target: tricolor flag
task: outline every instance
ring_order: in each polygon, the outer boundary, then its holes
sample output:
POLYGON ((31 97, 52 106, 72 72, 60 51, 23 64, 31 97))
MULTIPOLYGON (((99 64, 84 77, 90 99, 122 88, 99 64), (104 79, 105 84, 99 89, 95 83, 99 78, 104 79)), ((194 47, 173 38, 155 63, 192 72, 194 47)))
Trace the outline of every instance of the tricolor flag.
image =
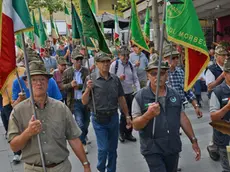
POLYGON ((69 30, 70 30, 72 26, 71 15, 65 3, 64 10, 65 16, 67 27, 69 30))
POLYGON ((40 47, 40 54, 43 58, 44 54, 42 53, 45 51, 45 47, 46 43, 45 45, 47 38, 48 40, 47 35, 47 34, 45 30, 44 24, 42 18, 40 8, 39 11, 39 33, 40 47))
POLYGON ((119 23, 117 13, 115 9, 115 28, 114 37, 114 41, 116 44, 120 44, 119 38, 120 32, 119 23))
POLYGON ((53 16, 51 15, 50 15, 51 29, 51 37, 56 40, 59 38, 58 31, 57 33, 56 27, 53 20, 53 16))
POLYGON ((16 67, 15 44, 14 32, 18 32, 33 29, 33 26, 30 20, 30 17, 26 1, 24 0, 5 0, 3 1, 2 12, 2 22, 0 23, 4 29, 1 30, 1 36, 2 34, 1 40, 2 44, 0 54, 0 64, 4 64, 5 65, 0 65, 0 90, 2 91, 4 88, 4 84, 10 74, 14 72, 14 70, 16 67))
POLYGON ((40 37, 39 32, 38 25, 35 18, 34 11, 32 11, 32 17, 34 28, 34 34, 33 32, 35 44, 34 49, 40 49, 40 42, 39 44, 40 39, 39 41, 40 37))
MULTIPOLYGON (((1 41, 2 29, 1 31, 2 28, 2 24, 1 26, 2 20, 2 0, 0 0, 0 50, 1 48, 1 41)), ((0 51, 0 55, 1 57, 1 53, 0 51)))
POLYGON ((190 89, 194 84, 197 80, 197 79, 207 66, 209 62, 209 56, 204 35, 195 9, 192 0, 180 0, 184 4, 171 4, 168 0, 166 8, 167 13, 166 18, 166 28, 169 40, 176 43, 185 46, 185 77, 184 90, 186 91, 190 89), (195 25, 195 30, 194 28, 195 25))

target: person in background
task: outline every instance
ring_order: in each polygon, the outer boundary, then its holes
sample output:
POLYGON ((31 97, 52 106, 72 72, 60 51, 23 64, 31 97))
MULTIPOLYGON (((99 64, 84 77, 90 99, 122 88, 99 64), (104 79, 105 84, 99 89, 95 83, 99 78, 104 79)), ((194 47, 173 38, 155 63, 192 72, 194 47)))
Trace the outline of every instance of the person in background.
MULTIPOLYGON (((129 61, 129 56, 130 52, 127 46, 122 46, 118 52, 119 59, 118 59, 111 64, 110 69, 110 73, 114 74, 118 76, 120 80, 125 94, 124 97, 125 97, 129 112, 129 116, 131 119, 131 109, 133 97, 133 93, 139 91, 140 89, 140 84, 137 76, 136 69, 133 64, 129 61)), ((121 143, 125 142, 125 139, 134 142, 136 141, 136 139, 132 134, 132 128, 126 129, 126 124, 127 126, 125 113, 121 110, 120 123, 120 132, 119 139, 121 143)))
MULTIPOLYGON (((15 79, 18 83, 17 75, 16 74, 16 70, 19 76, 21 76, 24 74, 25 70, 25 68, 23 67, 17 67, 15 71, 9 76, 2 89, 2 99, 3 107, 1 112, 1 116, 3 124, 4 127, 6 132, 5 136, 7 136, 9 120, 11 111, 12 111, 12 101, 13 103, 12 96, 12 88, 13 82, 15 79)), ((16 164, 20 163, 20 159, 21 151, 16 151, 18 152, 14 152, 13 161, 14 164, 16 164)), ((19 95, 20 99, 23 100, 24 100, 24 96, 23 95, 19 95)))
POLYGON ((141 88, 145 87, 147 82, 147 76, 145 71, 145 67, 146 68, 148 64, 148 60, 146 56, 142 51, 137 45, 133 44, 132 47, 134 52, 130 54, 130 62, 134 64, 137 70, 137 76, 138 76, 141 88))
POLYGON ((55 57, 50 56, 50 53, 48 48, 45 48, 45 50, 43 54, 45 56, 41 59, 43 59, 45 67, 48 73, 52 73, 57 67, 57 61, 55 57))
POLYGON ((76 121, 82 131, 82 133, 80 137, 80 139, 84 147, 85 152, 88 153, 88 151, 86 143, 86 137, 88 133, 88 129, 90 120, 90 113, 85 105, 82 104, 82 92, 83 84, 89 72, 87 68, 83 67, 82 63, 83 57, 81 53, 80 55, 79 48, 78 50, 77 48, 73 50, 72 56, 72 60, 73 66, 64 71, 62 79, 63 87, 67 94, 67 105, 69 108, 73 113, 76 121))
POLYGON ((72 64, 71 55, 74 47, 73 46, 73 42, 71 37, 68 37, 67 42, 67 44, 64 49, 66 61, 67 61, 68 66, 72 66, 72 64))
POLYGON ((57 69, 53 71, 53 77, 57 84, 60 91, 62 95, 62 101, 66 103, 67 94, 63 87, 62 79, 64 71, 66 70, 67 63, 64 57, 60 56, 61 57, 58 57, 57 61, 58 65, 57 69))
POLYGON ((49 56, 55 56, 56 54, 54 46, 51 45, 51 41, 49 40, 47 40, 46 43, 46 49, 50 50, 49 51, 49 56))

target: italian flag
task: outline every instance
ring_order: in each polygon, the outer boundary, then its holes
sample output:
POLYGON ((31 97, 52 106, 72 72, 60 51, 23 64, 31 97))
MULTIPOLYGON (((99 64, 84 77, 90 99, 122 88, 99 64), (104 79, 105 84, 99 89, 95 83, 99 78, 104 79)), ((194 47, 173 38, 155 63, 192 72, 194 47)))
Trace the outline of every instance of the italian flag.
POLYGON ((39 8, 39 23, 40 21, 39 26, 39 34, 40 38, 39 36, 40 44, 40 54, 43 58, 44 54, 42 53, 44 53, 46 44, 45 45, 47 38, 48 40, 47 35, 47 33, 46 33, 44 25, 45 25, 43 22, 41 14, 41 10, 39 8))
POLYGON ((115 13, 115 28, 114 37, 114 41, 120 40, 119 39, 119 34, 120 30, 119 25, 117 13, 115 13))
MULTIPOLYGON (((21 32, 26 30, 33 29, 33 26, 30 20, 30 17, 26 1, 24 0, 3 0, 3 1, 2 6, 2 15, 1 28, 5 28, 1 30, 1 39, 2 47, 1 45, 0 64, 0 90, 2 91, 4 88, 4 84, 6 81, 9 75, 13 72, 16 67, 15 45, 15 41, 14 34, 16 32, 21 32)), ((0 0, 1 3, 2 1, 2 0, 0 0)))
POLYGON ((51 37, 56 40, 59 38, 58 31, 57 33, 56 27, 53 20, 53 16, 51 15, 50 15, 51 29, 51 37))
POLYGON ((64 7, 65 16, 66 20, 67 28, 70 30, 72 26, 71 16, 69 11, 66 5, 66 3, 64 7))
POLYGON ((40 48, 40 44, 39 41, 40 37, 39 32, 38 25, 35 18, 34 11, 32 11, 32 17, 34 28, 33 37, 34 35, 34 40, 35 44, 34 49, 39 49, 40 48))

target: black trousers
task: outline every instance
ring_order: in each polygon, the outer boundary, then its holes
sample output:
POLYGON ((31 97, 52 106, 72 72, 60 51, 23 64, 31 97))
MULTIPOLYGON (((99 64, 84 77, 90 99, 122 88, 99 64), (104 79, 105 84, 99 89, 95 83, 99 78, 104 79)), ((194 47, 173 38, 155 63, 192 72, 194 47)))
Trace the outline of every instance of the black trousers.
POLYGON ((149 169, 150 172, 177 172, 178 161, 179 157, 179 153, 174 154, 165 156, 164 156, 160 154, 156 154, 148 155, 144 156, 145 159, 148 165, 149 169))
MULTIPOLYGON (((12 108, 11 104, 7 104, 9 105, 4 106, 1 112, 1 116, 5 130, 6 130, 6 133, 8 131, 8 127, 10 115, 12 110, 12 108)), ((17 151, 19 152, 14 152, 14 155, 21 155, 21 151, 17 151)))
MULTIPOLYGON (((121 135, 125 135, 128 136, 132 134, 132 130, 133 130, 132 128, 128 129, 126 127, 127 123, 126 122, 126 117, 124 113, 123 113, 121 109, 120 125, 120 133, 121 135)), ((131 114, 132 102, 134 97, 132 93, 130 94, 125 94, 125 97, 128 108, 130 118, 131 116, 132 118, 131 114)))
POLYGON ((1 112, 1 116, 4 127, 7 133, 8 130, 8 127, 9 119, 12 109, 12 107, 9 103, 8 105, 4 106, 1 112))

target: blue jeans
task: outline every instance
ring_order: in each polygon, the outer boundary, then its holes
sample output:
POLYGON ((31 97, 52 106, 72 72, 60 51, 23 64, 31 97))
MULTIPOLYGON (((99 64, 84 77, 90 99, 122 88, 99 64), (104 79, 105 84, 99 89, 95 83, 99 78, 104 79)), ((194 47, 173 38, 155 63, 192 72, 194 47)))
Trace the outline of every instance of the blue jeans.
POLYGON ((98 160, 97 169, 101 172, 105 172, 106 166, 106 161, 108 158, 107 171, 108 172, 116 172, 117 151, 118 144, 119 122, 119 117, 117 112, 111 117, 111 121, 107 124, 98 124, 95 120, 95 118, 92 113, 92 122, 97 140, 98 152, 98 160))
POLYGON ((79 127, 82 131, 82 133, 80 137, 80 139, 82 142, 82 144, 86 145, 86 140, 85 140, 88 133, 88 129, 90 120, 90 115, 86 108, 87 107, 83 105, 81 101, 82 100, 75 100, 74 105, 74 113, 75 119, 79 127))

